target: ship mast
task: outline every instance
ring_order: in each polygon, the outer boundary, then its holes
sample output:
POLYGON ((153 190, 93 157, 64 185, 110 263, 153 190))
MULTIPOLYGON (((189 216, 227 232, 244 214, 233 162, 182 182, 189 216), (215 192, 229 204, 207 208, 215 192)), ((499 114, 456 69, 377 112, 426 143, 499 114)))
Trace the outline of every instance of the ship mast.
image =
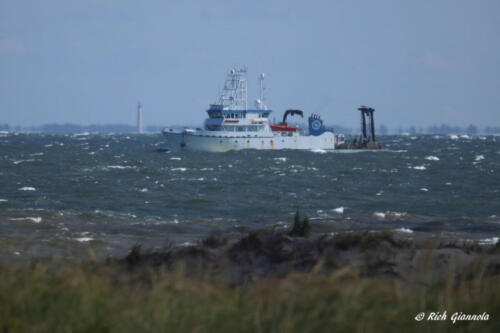
POLYGON ((263 82, 266 74, 262 73, 259 75, 260 91, 260 98, 255 101, 255 107, 260 110, 267 110, 267 108, 265 104, 264 103, 264 90, 265 90, 263 82))
POLYGON ((236 69, 234 67, 229 73, 226 79, 219 103, 224 109, 235 110, 247 110, 247 80, 245 76, 247 69, 244 67, 236 69))

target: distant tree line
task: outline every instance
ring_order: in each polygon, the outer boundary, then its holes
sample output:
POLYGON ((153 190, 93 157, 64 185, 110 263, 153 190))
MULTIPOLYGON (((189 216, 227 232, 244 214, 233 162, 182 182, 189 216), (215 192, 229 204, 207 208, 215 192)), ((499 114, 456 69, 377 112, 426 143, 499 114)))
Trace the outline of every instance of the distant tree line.
MULTIPOLYGON (((64 124, 59 124, 54 123, 33 127, 25 127, 15 126, 13 127, 8 124, 0 124, 0 131, 29 132, 37 132, 61 134, 85 132, 98 133, 137 133, 137 127, 132 125, 122 124, 115 124, 99 125, 95 124, 89 125, 81 125, 68 123, 64 124)), ((481 129, 472 124, 464 127, 447 125, 448 124, 434 125, 426 128, 413 126, 394 128, 390 129, 385 124, 381 124, 376 127, 376 134, 381 135, 400 134, 407 133, 412 135, 417 134, 466 134, 470 135, 485 134, 500 134, 500 126, 489 126, 481 129)), ((356 135, 360 133, 360 129, 347 127, 340 125, 327 126, 332 127, 336 133, 352 134, 356 135)), ((146 126, 144 132, 151 133, 160 133, 164 126, 146 126)), ((181 128, 183 126, 175 126, 181 128)))

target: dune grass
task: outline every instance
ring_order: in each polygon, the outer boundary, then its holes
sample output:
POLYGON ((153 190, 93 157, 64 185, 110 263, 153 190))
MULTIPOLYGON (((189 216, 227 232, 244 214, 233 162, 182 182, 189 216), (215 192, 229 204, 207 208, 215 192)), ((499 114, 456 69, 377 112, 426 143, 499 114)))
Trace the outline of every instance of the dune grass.
POLYGON ((396 278, 364 278, 348 267, 328 275, 314 274, 292 274, 284 278, 268 278, 237 287, 209 278, 188 278, 181 266, 171 272, 151 270, 138 273, 125 273, 114 265, 96 265, 86 264, 70 267, 62 267, 49 263, 40 263, 27 267, 0 267, 0 331, 5 332, 331 332, 440 332, 444 331, 463 332, 469 331, 486 332, 500 331, 500 280, 497 276, 484 279, 481 274, 463 281, 449 280, 437 285, 409 288, 396 278), (416 313, 446 310, 450 318, 453 312, 476 313, 488 312, 491 318, 486 322, 459 322, 453 325, 450 320, 442 322, 415 321, 416 313))

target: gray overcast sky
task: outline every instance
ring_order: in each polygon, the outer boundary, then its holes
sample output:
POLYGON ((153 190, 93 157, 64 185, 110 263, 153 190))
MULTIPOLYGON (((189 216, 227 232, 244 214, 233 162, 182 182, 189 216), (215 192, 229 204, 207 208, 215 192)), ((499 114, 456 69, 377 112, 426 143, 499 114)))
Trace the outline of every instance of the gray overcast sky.
POLYGON ((50 1, 0 0, 0 123, 28 126, 52 122, 89 124, 120 123, 134 124, 137 100, 144 104, 145 125, 202 124, 208 103, 215 101, 228 71, 232 66, 247 65, 249 72, 249 102, 258 96, 258 72, 266 72, 267 103, 274 111, 278 119, 286 108, 301 108, 308 112, 319 112, 327 122, 349 126, 358 126, 357 106, 364 104, 376 107, 376 123, 383 123, 391 127, 412 125, 423 126, 444 123, 463 125, 474 123, 480 126, 500 125, 500 0, 456 1, 435 0, 411 1, 295 1, 287 0, 241 1, 216 0, 208 1, 50 1))

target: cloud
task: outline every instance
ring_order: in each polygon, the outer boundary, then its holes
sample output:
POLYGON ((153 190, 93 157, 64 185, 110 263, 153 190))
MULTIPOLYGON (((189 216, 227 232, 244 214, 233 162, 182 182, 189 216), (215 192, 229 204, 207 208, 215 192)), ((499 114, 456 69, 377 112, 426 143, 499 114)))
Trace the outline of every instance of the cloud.
POLYGON ((15 54, 22 53, 25 51, 25 47, 23 43, 20 41, 15 39, 9 38, 3 38, 5 39, 0 39, 0 54, 15 54))

